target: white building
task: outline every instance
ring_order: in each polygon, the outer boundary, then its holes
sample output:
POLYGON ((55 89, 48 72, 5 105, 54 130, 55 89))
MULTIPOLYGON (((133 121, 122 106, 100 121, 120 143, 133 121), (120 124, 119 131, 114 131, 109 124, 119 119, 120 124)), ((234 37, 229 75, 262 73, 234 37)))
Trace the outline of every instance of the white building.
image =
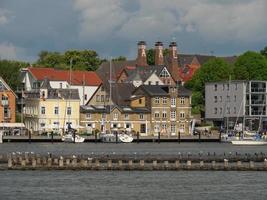
POLYGON ((84 106, 94 93, 98 87, 102 82, 95 72, 87 71, 72 71, 71 73, 67 70, 60 70, 52 68, 45 68, 29 67, 21 70, 22 80, 23 85, 24 84, 24 91, 30 91, 35 89, 39 89, 43 81, 47 78, 50 82, 51 87, 55 89, 65 89, 69 88, 74 89, 78 89, 80 98, 80 104, 84 106))

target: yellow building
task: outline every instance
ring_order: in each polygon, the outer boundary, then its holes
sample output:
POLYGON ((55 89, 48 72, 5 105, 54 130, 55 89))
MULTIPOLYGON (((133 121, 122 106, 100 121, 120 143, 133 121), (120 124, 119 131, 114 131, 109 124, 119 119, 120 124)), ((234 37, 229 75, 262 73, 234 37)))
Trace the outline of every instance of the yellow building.
POLYGON ((27 129, 31 129, 36 133, 41 133, 45 131, 52 131, 50 130, 59 131, 61 134, 68 126, 69 123, 72 128, 80 128, 79 124, 80 116, 80 101, 79 94, 77 89, 53 89, 51 88, 48 80, 45 80, 42 85, 40 89, 28 92, 26 95, 24 112, 25 118, 25 125, 27 129))
POLYGON ((81 125, 86 127, 89 132, 96 130, 101 132, 112 131, 123 131, 136 133, 138 132, 142 135, 157 135, 159 134, 167 136, 177 136, 179 132, 182 134, 190 134, 191 112, 191 92, 182 86, 177 87, 173 86, 147 85, 142 85, 135 89, 131 84, 121 83, 114 83, 110 88, 102 86, 101 85, 89 101, 87 105, 81 107, 81 125))

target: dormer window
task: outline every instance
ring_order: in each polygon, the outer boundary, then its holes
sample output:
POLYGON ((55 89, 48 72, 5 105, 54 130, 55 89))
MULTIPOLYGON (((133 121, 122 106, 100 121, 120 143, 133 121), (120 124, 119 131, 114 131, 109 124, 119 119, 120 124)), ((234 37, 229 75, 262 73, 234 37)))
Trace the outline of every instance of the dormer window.
POLYGON ((170 75, 166 68, 164 68, 160 74, 160 77, 166 78, 171 76, 170 75))

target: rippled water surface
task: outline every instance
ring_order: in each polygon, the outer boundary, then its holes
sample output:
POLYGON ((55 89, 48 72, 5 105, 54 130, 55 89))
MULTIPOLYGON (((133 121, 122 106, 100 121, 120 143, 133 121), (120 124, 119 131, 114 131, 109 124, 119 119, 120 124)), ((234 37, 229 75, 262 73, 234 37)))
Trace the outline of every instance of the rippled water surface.
POLYGON ((125 199, 129 200, 136 199, 180 199, 185 200, 189 199, 200 200, 223 200, 228 199, 259 200, 266 200, 267 173, 261 172, 206 172, 188 171, 166 172, 148 171, 143 172, 139 171, 106 171, 0 171, 0 199, 6 200, 10 199, 30 200, 28 199, 40 200, 53 199, 58 200, 69 199, 125 199))
POLYGON ((137 153, 141 154, 145 153, 164 154, 171 154, 180 152, 183 153, 189 152, 194 153, 204 152, 205 153, 209 152, 224 153, 224 152, 229 153, 229 152, 250 153, 260 152, 267 153, 267 146, 233 146, 232 144, 220 143, 159 143, 143 143, 135 144, 137 143, 125 144, 111 144, 97 143, 99 144, 91 143, 74 144, 58 143, 53 144, 49 143, 5 143, 0 145, 0 153, 8 153, 20 151, 21 152, 33 152, 43 154, 49 152, 59 155, 80 154, 89 154, 94 153, 98 154, 105 153, 115 153, 119 154, 130 153, 137 153))

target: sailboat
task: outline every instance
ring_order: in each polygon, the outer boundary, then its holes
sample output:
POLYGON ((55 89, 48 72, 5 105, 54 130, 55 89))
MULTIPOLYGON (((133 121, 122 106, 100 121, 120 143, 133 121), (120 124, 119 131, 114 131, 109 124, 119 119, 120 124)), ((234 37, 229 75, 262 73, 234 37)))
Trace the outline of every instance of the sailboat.
MULTIPOLYGON (((70 123, 68 123, 67 132, 67 134, 63 135, 61 139, 62 139, 63 142, 74 143, 83 143, 85 139, 86 138, 80 137, 82 136, 77 135, 76 130, 72 128, 71 127, 70 123)), ((71 84, 71 70, 72 64, 72 60, 71 58, 70 65, 70 86, 71 84)), ((69 96, 70 98, 71 94, 71 90, 69 96)), ((66 108, 65 110, 65 115, 66 113, 66 108)), ((65 117, 64 115, 64 119, 65 121, 65 117)), ((67 102, 66 105, 67 107, 67 102)))

